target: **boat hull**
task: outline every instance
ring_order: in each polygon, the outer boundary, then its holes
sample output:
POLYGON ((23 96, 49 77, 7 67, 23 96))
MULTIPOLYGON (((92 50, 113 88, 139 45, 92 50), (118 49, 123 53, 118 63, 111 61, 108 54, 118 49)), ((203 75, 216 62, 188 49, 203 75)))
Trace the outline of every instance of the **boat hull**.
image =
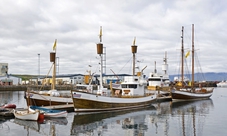
POLYGON ((214 91, 210 91, 205 93, 195 93, 187 91, 184 91, 172 90, 172 99, 187 100, 202 99, 206 99, 211 97, 213 92, 214 91))
POLYGON ((221 82, 217 84, 217 87, 227 87, 227 82, 221 82))
POLYGON ((14 104, 6 104, 1 107, 2 108, 11 108, 15 109, 16 107, 16 105, 14 104))
POLYGON ((68 113, 69 112, 63 111, 62 112, 54 113, 44 113, 45 118, 46 117, 55 118, 63 118, 67 117, 68 113))
POLYGON ((64 110, 65 111, 60 110, 56 110, 48 109, 43 107, 35 106, 31 106, 30 105, 29 110, 33 112, 37 110, 38 110, 45 115, 43 116, 45 117, 58 118, 62 118, 67 117, 68 113, 68 112, 64 110))
POLYGON ((28 112, 28 110, 18 111, 19 110, 15 110, 13 111, 15 118, 17 118, 23 120, 38 120, 39 114, 39 112, 38 111, 32 112, 28 112))
POLYGON ((113 97, 104 96, 92 94, 80 92, 76 92, 72 91, 73 100, 74 108, 76 112, 90 112, 105 111, 118 110, 123 109, 127 109, 150 106, 152 102, 155 102, 156 100, 156 95, 144 96, 134 98, 132 97, 123 98, 113 97))
POLYGON ((46 106, 57 105, 72 104, 73 102, 71 97, 69 98, 62 97, 52 96, 42 94, 34 93, 31 92, 29 93, 30 99, 27 94, 26 97, 25 96, 27 103, 27 104, 31 105, 40 106, 46 106))

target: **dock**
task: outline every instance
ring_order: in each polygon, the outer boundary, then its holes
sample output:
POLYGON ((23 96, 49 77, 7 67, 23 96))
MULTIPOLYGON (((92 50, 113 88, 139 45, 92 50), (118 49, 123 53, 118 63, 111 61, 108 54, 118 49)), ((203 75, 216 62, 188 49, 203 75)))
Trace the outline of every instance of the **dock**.
MULTIPOLYGON (((27 89, 27 87, 34 88, 36 90, 51 90, 51 86, 49 85, 44 86, 40 85, 9 85, 7 86, 0 86, 0 91, 26 91, 27 89)), ((73 85, 56 85, 56 89, 59 90, 71 90, 73 89, 73 85)))
POLYGON ((0 108, 0 117, 9 118, 14 117, 13 110, 13 109, 4 108, 0 108))

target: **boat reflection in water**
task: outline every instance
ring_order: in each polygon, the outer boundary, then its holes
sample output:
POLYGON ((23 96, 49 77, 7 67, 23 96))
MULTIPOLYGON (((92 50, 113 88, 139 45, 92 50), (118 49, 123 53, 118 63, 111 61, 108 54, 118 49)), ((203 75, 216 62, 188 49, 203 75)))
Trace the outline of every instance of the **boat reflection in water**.
POLYGON ((40 131, 40 124, 36 121, 32 121, 22 120, 15 118, 13 122, 16 124, 21 125, 19 126, 24 126, 24 129, 30 130, 28 129, 34 130, 38 132, 40 131))
POLYGON ((177 135, 185 136, 190 135, 192 135, 197 136, 195 135, 201 136, 203 131, 204 130, 202 130, 205 124, 206 116, 208 116, 210 111, 210 109, 214 107, 212 99, 204 99, 206 100, 191 101, 177 102, 173 102, 172 105, 172 116, 180 119, 179 123, 180 127, 177 135), (181 118, 178 117, 180 116, 181 118))
POLYGON ((113 134, 112 132, 108 132, 108 131, 113 130, 115 131, 114 135, 122 135, 122 130, 129 135, 140 135, 144 133, 148 128, 147 122, 145 121, 148 115, 156 114, 156 111, 154 107, 150 107, 148 108, 142 108, 135 110, 125 110, 121 111, 109 112, 81 114, 74 115, 74 118, 71 130, 71 135, 85 134, 96 135, 103 135, 104 133, 108 135, 113 134))
POLYGON ((17 119, 15 118, 13 122, 16 124, 17 124, 24 127, 25 130, 26 128, 27 134, 28 135, 37 134, 46 135, 48 134, 54 136, 57 134, 56 130, 56 128, 57 130, 56 125, 66 125, 68 124, 68 120, 65 118, 45 118, 44 121, 41 122, 37 121, 30 121, 17 119))
POLYGON ((1 106, 10 102, 13 101, 13 91, 0 91, 0 106, 1 106))
POLYGON ((206 118, 209 114, 210 109, 213 107, 213 103, 211 99, 195 101, 187 101, 175 102, 175 101, 152 104, 153 106, 149 108, 143 108, 136 110, 121 111, 113 112, 97 113, 79 114, 75 114, 71 128, 71 135, 78 135, 82 134, 91 135, 142 135, 180 135, 184 136, 189 135, 202 135, 203 131, 202 129, 205 124, 206 118))

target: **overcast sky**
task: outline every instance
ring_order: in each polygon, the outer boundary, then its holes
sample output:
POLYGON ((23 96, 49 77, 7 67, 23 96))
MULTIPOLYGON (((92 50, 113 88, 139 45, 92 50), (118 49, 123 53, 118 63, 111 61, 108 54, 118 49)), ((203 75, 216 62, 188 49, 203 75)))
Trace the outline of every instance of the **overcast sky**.
POLYGON ((136 57, 140 63, 136 63, 141 69, 147 66, 143 73, 147 74, 154 71, 154 64, 155 60, 158 72, 162 72, 163 57, 167 51, 168 65, 169 65, 168 71, 169 75, 178 73, 180 57, 181 39, 181 30, 184 25, 185 50, 191 50, 191 42, 192 24, 195 24, 195 46, 203 72, 227 72, 226 54, 227 34, 227 1, 223 0, 0 0, 0 63, 8 63, 9 67, 9 73, 14 74, 38 74, 39 69, 38 65, 39 63, 38 54, 40 54, 40 74, 47 75, 51 65, 49 54, 52 50, 55 39, 57 39, 57 57, 59 57, 59 74, 85 74, 90 65, 93 72, 99 73, 99 57, 96 50, 96 45, 99 41, 99 30, 101 25, 103 34, 102 41, 106 50, 106 74, 132 74, 131 66, 132 60, 131 46, 133 42, 134 37, 136 37, 136 44, 138 47, 136 57))

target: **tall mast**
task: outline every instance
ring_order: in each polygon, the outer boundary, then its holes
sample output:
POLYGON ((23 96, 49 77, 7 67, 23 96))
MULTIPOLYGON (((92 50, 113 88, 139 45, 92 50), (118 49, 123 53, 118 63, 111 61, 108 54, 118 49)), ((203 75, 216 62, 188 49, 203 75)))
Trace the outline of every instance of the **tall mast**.
POLYGON ((168 66, 167 61, 167 52, 165 52, 165 56, 163 60, 164 64, 162 66, 162 71, 163 69, 165 76, 167 73, 168 66))
POLYGON ((52 85, 52 90, 55 90, 56 78, 56 58, 53 63, 54 64, 53 71, 53 80, 52 78, 53 84, 52 82, 53 87, 52 85))
POLYGON ((154 73, 157 73, 156 64, 156 60, 155 62, 155 66, 154 73))
POLYGON ((184 35, 183 34, 184 28, 182 25, 182 36, 181 37, 182 41, 181 54, 181 65, 182 63, 181 68, 181 81, 183 84, 184 78, 184 43, 183 39, 184 35))
POLYGON ((193 89, 194 86, 194 24, 192 24, 192 82, 191 85, 193 89))
POLYGON ((133 45, 132 44, 131 48, 133 55, 133 72, 132 74, 134 77, 135 73, 135 53, 137 53, 137 45, 136 47, 135 42, 136 38, 134 38, 133 45))
POLYGON ((97 53, 100 57, 100 89, 99 87, 100 90, 103 89, 103 80, 102 82, 103 78, 102 80, 103 69, 103 65, 102 67, 103 63, 102 65, 103 61, 102 59, 103 51, 102 36, 102 25, 100 28, 100 34, 99 35, 100 41, 97 45, 97 53))
POLYGON ((55 81, 56 77, 56 52, 57 40, 56 38, 53 46, 53 51, 55 52, 51 52, 50 55, 50 61, 53 62, 53 70, 52 79, 52 83, 51 90, 55 90, 56 79, 55 81))
POLYGON ((55 73, 56 71, 55 64, 56 52, 50 52, 50 62, 54 63, 53 64, 53 72, 52 79, 51 90, 55 90, 55 73))

